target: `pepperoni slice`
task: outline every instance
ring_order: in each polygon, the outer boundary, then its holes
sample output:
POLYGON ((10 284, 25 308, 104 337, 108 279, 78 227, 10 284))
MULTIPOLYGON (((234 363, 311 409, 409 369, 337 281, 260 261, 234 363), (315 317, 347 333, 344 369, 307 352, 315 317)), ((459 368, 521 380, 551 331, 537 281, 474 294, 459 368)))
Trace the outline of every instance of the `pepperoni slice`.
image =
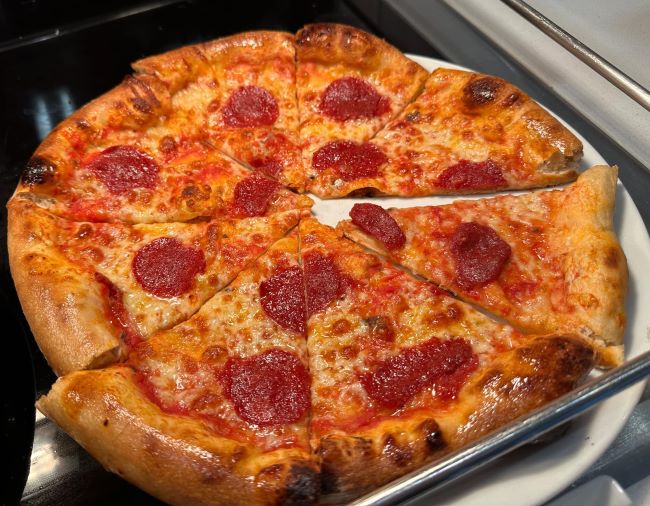
POLYGON ((265 158, 255 158, 250 161, 250 165, 260 172, 274 179, 278 177, 282 171, 283 167, 281 162, 275 158, 271 157, 265 158))
POLYGON ((247 127, 269 126, 274 124, 279 116, 279 109, 277 101, 271 93, 265 89, 257 86, 243 86, 235 90, 228 99, 223 110, 223 117, 224 121, 227 126, 236 128, 247 127))
POLYGON ((318 170, 333 169, 344 181, 351 181, 367 177, 374 177, 378 175, 380 167, 388 161, 386 155, 375 145, 368 143, 358 143, 347 140, 337 140, 323 146, 314 153, 312 160, 312 166, 318 170))
POLYGON ((359 119, 368 119, 380 116, 390 111, 390 102, 388 97, 379 94, 373 86, 365 80, 355 77, 344 77, 329 84, 323 93, 320 104, 320 110, 326 115, 338 121, 345 121, 359 119))
POLYGON ((364 231, 377 239, 389 250, 395 250, 405 246, 406 238, 402 230, 399 225, 391 215, 384 209, 377 205, 370 203, 354 204, 349 214, 353 223, 364 231))
POLYGON ((399 409, 417 394, 426 388, 439 385, 445 385, 441 394, 436 387, 436 396, 445 399, 450 399, 455 397, 469 375, 478 366, 478 360, 470 345, 464 339, 453 339, 442 342, 435 337, 422 344, 405 350, 381 363, 371 372, 360 374, 360 380, 368 395, 381 406, 392 409, 399 409))
POLYGON ((456 283, 463 288, 471 288, 483 285, 497 279, 511 255, 511 247, 490 227, 473 222, 466 222, 459 225, 451 239, 451 252, 456 265, 456 283))
POLYGON ((234 209, 236 215, 251 217, 264 215, 276 190, 279 186, 277 182, 273 181, 258 174, 254 174, 236 184, 234 191, 234 209))
POLYGON ((507 182, 503 176, 501 168, 492 160, 488 160, 481 162, 474 162, 466 160, 462 160, 443 171, 437 179, 437 183, 439 187, 449 189, 470 189, 479 190, 500 188, 506 186, 507 182))
POLYGON ((118 145, 107 148, 93 158, 86 164, 86 168, 113 194, 120 195, 136 188, 142 188, 153 189, 159 184, 159 165, 147 154, 135 147, 126 145, 118 145))
POLYGON ((272 349, 248 358, 229 358, 225 365, 222 375, 226 397, 233 403, 236 413, 245 421, 261 426, 267 426, 297 422, 304 416, 310 405, 310 377, 304 365, 294 354, 278 349, 272 349))
POLYGON ((310 316, 316 312, 321 310, 328 306, 331 302, 343 294, 345 287, 341 274, 333 260, 328 256, 322 255, 318 253, 312 253, 305 256, 304 260, 305 286, 307 298, 307 314, 310 316))
POLYGON ((266 314, 283 328, 302 334, 306 333, 306 313, 304 293, 304 279, 302 271, 298 265, 287 269, 275 275, 260 283, 260 302, 266 314))
POLYGON ((192 288, 195 276, 200 273, 204 272, 206 266, 203 251, 185 245, 175 238, 167 237, 161 237, 150 242, 137 252, 133 261, 132 270, 137 282, 148 292, 159 297, 168 298, 182 295, 192 288))

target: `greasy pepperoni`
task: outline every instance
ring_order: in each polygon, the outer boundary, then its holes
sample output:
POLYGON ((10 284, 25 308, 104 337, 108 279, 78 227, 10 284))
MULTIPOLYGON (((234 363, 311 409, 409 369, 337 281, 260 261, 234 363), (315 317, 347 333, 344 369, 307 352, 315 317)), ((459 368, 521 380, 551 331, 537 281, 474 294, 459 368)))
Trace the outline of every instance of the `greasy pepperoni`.
POLYGON ((277 101, 271 93, 265 89, 257 86, 241 86, 228 99, 223 110, 223 118, 226 125, 232 127, 248 127, 269 126, 274 124, 278 118, 279 114, 279 109, 277 101))
POLYGON ((117 195, 123 194, 135 188, 142 188, 153 189, 159 184, 159 166, 152 157, 135 147, 126 145, 118 145, 107 148, 93 158, 86 164, 86 168, 97 177, 110 192, 117 195))
POLYGON ((236 184, 234 191, 234 206, 235 214, 248 217, 264 215, 273 196, 278 187, 278 183, 262 176, 258 174, 252 174, 252 175, 236 184))
POLYGON ((482 285, 497 279, 511 255, 511 247, 490 227, 473 222, 467 222, 459 224, 451 239, 451 251, 456 267, 456 283, 463 288, 471 288, 482 285))
POLYGON ((300 267, 294 266, 272 276, 260 284, 260 302, 266 314, 283 328, 304 334, 306 330, 306 311, 304 295, 304 277, 300 267))
POLYGON ((304 416, 310 406, 310 377, 304 365, 294 354, 278 349, 272 349, 248 358, 229 358, 222 373, 225 395, 233 403, 236 413, 247 422, 262 426, 267 426, 297 422, 304 416))
POLYGON ((282 163, 275 158, 268 157, 266 158, 255 158, 250 161, 250 165, 260 172, 268 176, 273 178, 277 178, 282 171, 282 163))
POLYGON ((204 272, 206 266, 203 251, 185 245, 177 239, 169 237, 162 237, 153 240, 138 251, 133 261, 132 267, 133 273, 138 283, 148 292, 159 297, 168 298, 182 295, 192 288, 195 276, 199 273, 204 272))
POLYGON ((304 261, 305 284, 307 299, 307 314, 310 315, 325 308, 334 300, 343 294, 345 286, 341 275, 334 261, 328 256, 322 255, 318 253, 312 253, 305 256, 304 261))
POLYGON ((320 104, 320 110, 326 115, 338 121, 343 121, 359 119, 368 119, 382 115, 390 111, 390 103, 388 97, 379 94, 373 86, 365 80, 355 77, 344 77, 329 84, 323 93, 320 104))
POLYGON ((106 294, 108 302, 108 314, 110 323, 122 331, 122 340, 129 346, 134 346, 139 343, 142 339, 138 332, 131 327, 127 310, 123 302, 123 295, 120 289, 111 282, 110 280, 100 273, 96 272, 94 276, 97 282, 106 288, 106 294))
MULTIPOLYGON (((469 375, 478 366, 478 361, 470 345, 464 339, 453 339, 442 342, 435 337, 423 344, 402 350, 399 354, 384 361, 371 372, 360 374, 360 380, 368 395, 381 406, 392 409, 400 408, 423 389, 434 386, 444 385, 441 397, 447 399, 455 397, 469 375)), ((438 388, 435 395, 438 396, 438 388)))
POLYGON ((378 205, 368 203, 354 204, 349 214, 353 223, 367 233, 371 235, 381 242, 387 249, 392 250, 398 249, 404 246, 406 238, 398 223, 395 220, 388 212, 378 205))
POLYGON ((473 189, 477 190, 498 188, 503 187, 507 184, 500 167, 492 160, 488 160, 481 162, 474 162, 466 160, 462 160, 443 171, 437 179, 437 185, 442 188, 453 189, 473 189))
POLYGON ((378 176, 379 168, 388 160, 385 154, 375 145, 368 143, 358 143, 346 140, 340 140, 328 143, 315 152, 312 159, 312 166, 318 170, 334 169, 344 181, 352 181, 361 178, 378 176))

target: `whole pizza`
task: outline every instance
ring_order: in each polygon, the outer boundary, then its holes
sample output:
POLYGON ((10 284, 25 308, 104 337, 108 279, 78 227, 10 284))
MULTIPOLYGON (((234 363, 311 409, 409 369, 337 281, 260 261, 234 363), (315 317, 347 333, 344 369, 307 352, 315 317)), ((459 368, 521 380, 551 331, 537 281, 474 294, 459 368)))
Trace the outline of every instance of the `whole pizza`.
POLYGON ((248 32, 139 60, 121 84, 71 115, 53 130, 30 159, 8 207, 10 267, 25 315, 41 349, 59 379, 36 405, 108 469, 164 501, 176 504, 304 504, 345 502, 463 446, 574 388, 595 367, 611 367, 622 363, 627 264, 611 226, 618 169, 602 165, 577 173, 583 146, 573 134, 523 92, 498 77, 442 68, 430 73, 385 42, 353 27, 314 23, 296 33, 248 32), (433 206, 385 209, 380 201, 353 205, 349 219, 332 228, 318 222, 310 197, 463 195, 494 192, 500 195, 433 206), (565 183, 560 189, 502 194, 504 190, 540 188, 565 183))

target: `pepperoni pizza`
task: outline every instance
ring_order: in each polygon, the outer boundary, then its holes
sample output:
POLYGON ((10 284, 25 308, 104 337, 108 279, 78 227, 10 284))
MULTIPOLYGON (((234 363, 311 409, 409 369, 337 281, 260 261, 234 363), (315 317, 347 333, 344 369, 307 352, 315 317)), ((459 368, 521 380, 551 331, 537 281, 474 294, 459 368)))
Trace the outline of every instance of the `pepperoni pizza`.
POLYGON ((582 147, 577 139, 519 90, 497 78, 441 69, 430 75, 390 45, 358 29, 319 23, 297 33, 251 32, 183 48, 135 62, 134 75, 66 119, 37 147, 8 206, 9 259, 19 298, 39 346, 60 379, 37 404, 107 468, 163 500, 175 504, 308 504, 346 501, 457 448, 570 390, 595 366, 621 362, 626 280, 625 259, 610 229, 616 173, 611 167, 592 168, 566 189, 423 208, 387 210, 372 204, 356 205, 338 230, 321 225, 311 214, 306 190, 327 198, 368 192, 406 196, 536 187, 573 180, 582 147), (351 241, 344 234, 401 264, 402 270, 351 241), (483 307, 486 315, 464 301, 483 307))
POLYGON ((601 366, 619 365, 623 361, 622 344, 625 323, 624 302, 627 289, 627 270, 625 257, 613 233, 613 210, 618 170, 607 166, 596 166, 584 172, 575 183, 563 189, 475 200, 460 200, 448 205, 385 210, 375 204, 356 204, 350 212, 351 220, 339 224, 345 234, 464 299, 497 315, 526 332, 535 333, 575 333, 593 341, 601 366))

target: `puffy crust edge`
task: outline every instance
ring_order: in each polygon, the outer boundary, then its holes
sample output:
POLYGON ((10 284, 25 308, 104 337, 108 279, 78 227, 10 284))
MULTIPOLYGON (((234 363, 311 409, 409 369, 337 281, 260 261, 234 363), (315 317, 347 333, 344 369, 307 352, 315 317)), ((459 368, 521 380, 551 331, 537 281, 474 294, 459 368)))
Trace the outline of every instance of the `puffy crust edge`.
POLYGON ((119 360, 122 355, 122 344, 118 330, 109 323, 103 287, 86 272, 70 262, 51 242, 51 235, 55 230, 54 217, 28 200, 16 196, 8 203, 8 247, 10 268, 24 313, 36 340, 48 362, 57 375, 66 374, 74 370, 101 367, 119 360))
POLYGON ((580 326, 577 331, 592 342, 598 354, 599 366, 609 367, 619 365, 623 362, 623 339, 625 328, 625 303, 628 281, 627 260, 613 230, 613 215, 616 194, 618 167, 595 166, 581 174, 567 198, 560 206, 557 224, 570 232, 560 240, 566 241, 566 249, 569 253, 565 261, 565 272, 570 273, 568 289, 570 294, 574 294, 586 320, 579 322, 580 326), (589 277, 579 274, 589 272, 589 277))
POLYGON ((104 128, 118 128, 139 130, 155 123, 170 106, 170 95, 165 84, 154 76, 144 75, 132 76, 128 74, 119 85, 83 106, 57 125, 48 135, 38 147, 25 168, 15 193, 30 191, 37 193, 48 193, 51 188, 55 188, 62 176, 75 169, 70 157, 80 146, 90 144, 99 139, 104 128))
POLYGON ((289 55, 295 52, 293 43, 294 39, 293 35, 285 32, 263 31, 251 31, 183 47, 136 61, 131 65, 137 74, 145 74, 154 76, 167 83, 172 94, 183 86, 198 73, 210 73, 209 67, 214 64, 220 66, 228 66, 231 59, 250 63, 263 64, 280 52, 285 50, 289 55))
POLYGON ((428 72, 418 64, 410 60, 396 48, 375 36, 353 27, 345 25, 332 23, 317 23, 307 25, 297 32, 295 41, 299 62, 315 62, 331 65, 334 61, 366 72, 377 68, 394 68, 398 65, 406 67, 406 73, 414 75, 414 80, 420 81, 420 90, 423 85, 428 72))
POLYGON ((308 450, 280 449, 264 453, 252 446, 214 435, 200 421, 164 413, 147 399, 135 383, 135 372, 127 366, 118 365, 107 369, 75 372, 58 380, 47 395, 37 400, 37 408, 63 428, 106 468, 162 500, 174 504, 295 504, 314 503, 317 497, 318 485, 317 467, 308 450))
POLYGON ((419 413, 407 420, 389 420, 359 433, 348 435, 336 433, 322 437, 318 451, 323 460, 323 491, 332 494, 322 498, 327 502, 338 502, 352 499, 376 487, 476 440, 480 437, 572 390, 590 371, 594 363, 594 352, 580 337, 544 336, 535 339, 503 354, 480 369, 461 390, 457 403, 452 410, 425 414, 419 413))

